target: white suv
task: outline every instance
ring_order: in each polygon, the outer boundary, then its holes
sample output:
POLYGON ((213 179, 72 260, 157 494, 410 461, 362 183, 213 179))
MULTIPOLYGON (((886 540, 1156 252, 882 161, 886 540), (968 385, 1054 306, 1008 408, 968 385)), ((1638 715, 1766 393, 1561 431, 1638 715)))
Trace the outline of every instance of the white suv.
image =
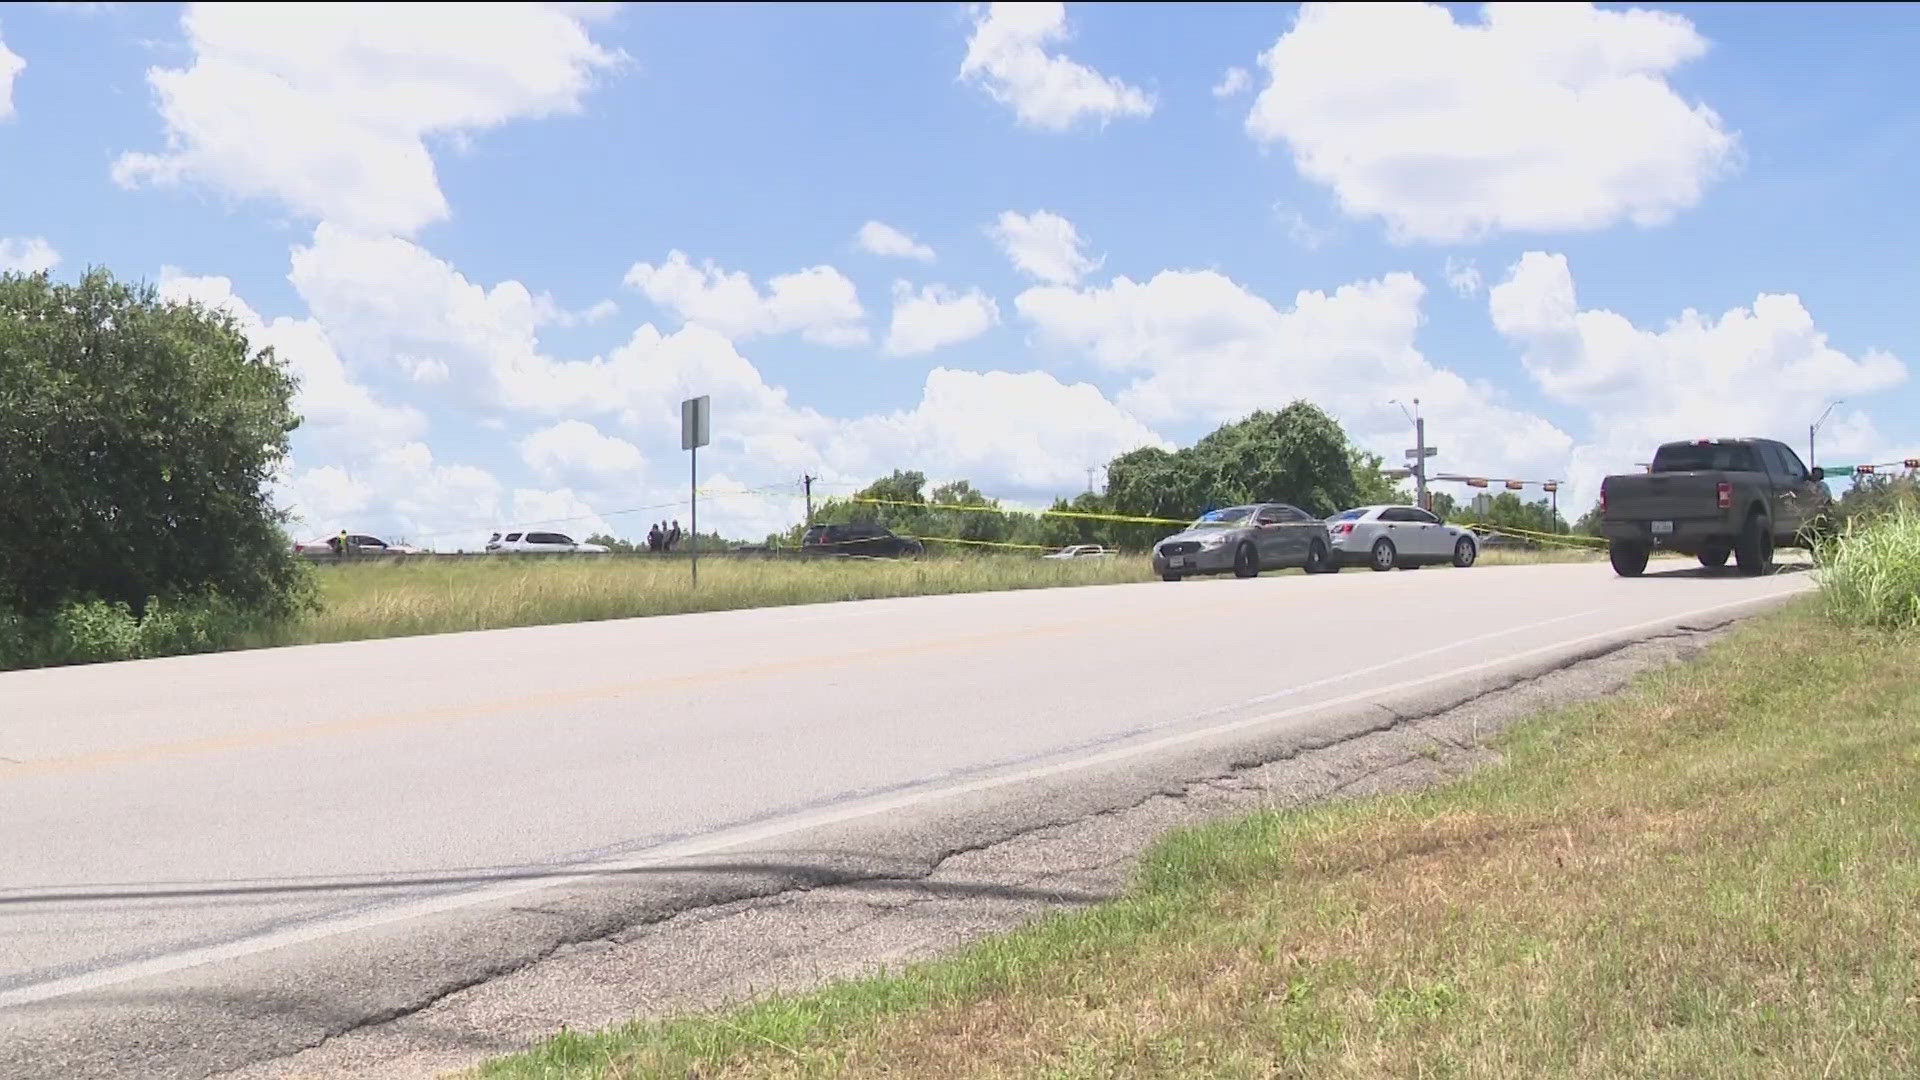
POLYGON ((551 553, 608 554, 610 549, 602 545, 577 542, 565 534, 538 531, 520 532, 516 531, 504 534, 495 532, 485 546, 486 551, 492 553, 551 553))

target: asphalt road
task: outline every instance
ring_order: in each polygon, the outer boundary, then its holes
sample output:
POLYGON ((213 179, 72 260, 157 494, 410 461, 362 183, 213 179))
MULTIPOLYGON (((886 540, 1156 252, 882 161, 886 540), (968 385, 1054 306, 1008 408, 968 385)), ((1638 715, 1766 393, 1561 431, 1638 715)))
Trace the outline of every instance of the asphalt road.
POLYGON ((579 941, 695 904, 956 851, 1030 813, 1092 812, 1136 779, 1203 751, 1247 753, 1262 740, 1311 737, 1317 726, 1520 674, 1677 625, 1748 612, 1812 584, 1805 572, 1750 579, 1658 563, 1645 579, 1625 580, 1594 564, 1231 579, 846 603, 487 632, 0 674, 0 1076, 198 1076, 290 1052, 579 941))

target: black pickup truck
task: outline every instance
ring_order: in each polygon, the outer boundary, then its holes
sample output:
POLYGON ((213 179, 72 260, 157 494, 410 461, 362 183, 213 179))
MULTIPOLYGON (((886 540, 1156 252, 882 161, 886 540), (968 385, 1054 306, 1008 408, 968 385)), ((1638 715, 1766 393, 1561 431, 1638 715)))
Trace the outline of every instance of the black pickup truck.
POLYGON ((1611 564, 1620 576, 1639 576, 1656 548, 1695 556, 1705 568, 1723 567, 1731 554, 1742 574, 1763 574, 1771 565, 1775 546, 1811 547, 1833 505, 1820 468, 1808 469, 1788 445, 1768 439, 1748 438, 1671 442, 1658 447, 1647 473, 1605 476, 1601 489, 1601 532, 1608 541, 1611 564))

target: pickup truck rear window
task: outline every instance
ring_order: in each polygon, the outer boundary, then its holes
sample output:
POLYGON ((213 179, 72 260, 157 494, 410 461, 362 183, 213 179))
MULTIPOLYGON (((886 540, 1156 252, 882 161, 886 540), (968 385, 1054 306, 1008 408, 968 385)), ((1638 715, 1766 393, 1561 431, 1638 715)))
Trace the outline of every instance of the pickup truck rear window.
POLYGON ((1735 444, 1699 444, 1683 443, 1663 446, 1657 450, 1650 471, 1654 473, 1708 471, 1737 472, 1757 472, 1762 471, 1751 446, 1735 444))

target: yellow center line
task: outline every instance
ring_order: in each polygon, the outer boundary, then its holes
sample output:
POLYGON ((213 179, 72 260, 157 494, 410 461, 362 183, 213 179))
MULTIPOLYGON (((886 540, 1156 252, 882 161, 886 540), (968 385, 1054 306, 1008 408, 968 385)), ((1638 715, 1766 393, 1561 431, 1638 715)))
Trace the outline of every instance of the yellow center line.
POLYGON ((806 671, 825 665, 839 665, 1003 643, 1113 625, 1112 619, 1092 619, 1019 628, 1009 628, 930 641, 869 648, 846 653, 803 657, 684 674, 655 676, 635 681, 562 691, 553 691, 453 705, 348 718, 21 761, 0 760, 0 777, 22 777, 67 774, 109 767, 265 746, 302 739, 344 735, 509 713, 513 711, 616 699, 642 691, 806 671))

